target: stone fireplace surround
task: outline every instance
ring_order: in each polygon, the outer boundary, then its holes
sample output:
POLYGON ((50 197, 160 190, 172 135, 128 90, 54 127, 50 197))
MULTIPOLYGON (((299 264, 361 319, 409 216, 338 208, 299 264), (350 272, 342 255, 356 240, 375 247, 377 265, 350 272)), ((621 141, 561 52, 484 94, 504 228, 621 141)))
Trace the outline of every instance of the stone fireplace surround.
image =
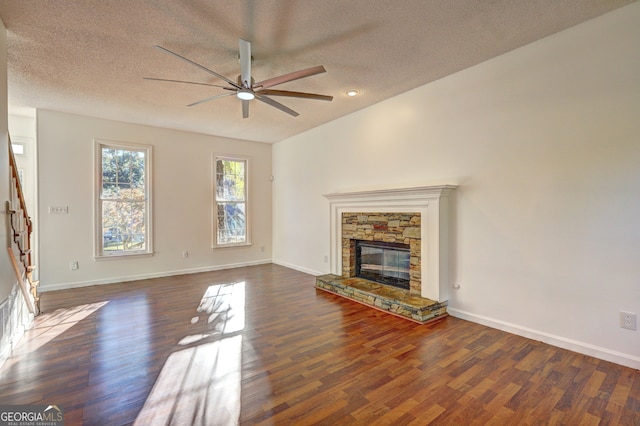
MULTIPOLYGON (((431 186, 325 194, 330 203, 330 223, 331 231, 330 260, 331 275, 344 276, 345 267, 348 272, 350 265, 344 265, 350 258, 342 251, 345 244, 343 228, 347 228, 347 237, 354 228, 349 224, 343 225, 343 216, 352 218, 354 213, 373 218, 387 218, 387 224, 378 223, 378 230, 389 229, 389 220, 395 221, 398 215, 414 214, 412 223, 405 224, 408 230, 403 229, 403 235, 414 238, 413 254, 418 254, 419 259, 412 259, 411 294, 438 302, 445 302, 448 298, 449 279, 448 275, 449 231, 449 197, 456 186, 450 185, 431 186)), ((381 242, 390 237, 379 232, 377 236, 381 242)), ((401 223, 392 222, 391 225, 398 225, 401 223)), ((370 223, 373 232, 376 228, 370 223)))
POLYGON ((410 256, 410 277, 409 288, 410 294, 420 295, 421 285, 420 269, 421 249, 420 245, 421 241, 420 231, 421 227, 421 220, 420 213, 413 212, 399 213, 382 213, 342 212, 342 277, 356 277, 356 240, 390 243, 401 243, 409 246, 410 256))

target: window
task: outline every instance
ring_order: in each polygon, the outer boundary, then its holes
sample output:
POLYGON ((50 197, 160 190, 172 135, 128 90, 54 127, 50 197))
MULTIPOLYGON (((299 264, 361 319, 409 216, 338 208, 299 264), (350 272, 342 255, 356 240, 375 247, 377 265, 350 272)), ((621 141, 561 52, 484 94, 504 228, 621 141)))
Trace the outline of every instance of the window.
POLYGON ((214 246, 249 245, 247 219, 247 179, 248 159, 221 157, 215 157, 214 162, 215 173, 214 180, 215 189, 214 212, 214 246))
POLYGON ((151 202, 150 198, 151 146, 146 146, 112 142, 97 141, 96 146, 97 191, 96 222, 96 257, 109 257, 152 253, 151 236, 151 202))
POLYGON ((25 153, 25 148, 23 144, 17 143, 13 143, 11 144, 14 155, 24 155, 25 153))

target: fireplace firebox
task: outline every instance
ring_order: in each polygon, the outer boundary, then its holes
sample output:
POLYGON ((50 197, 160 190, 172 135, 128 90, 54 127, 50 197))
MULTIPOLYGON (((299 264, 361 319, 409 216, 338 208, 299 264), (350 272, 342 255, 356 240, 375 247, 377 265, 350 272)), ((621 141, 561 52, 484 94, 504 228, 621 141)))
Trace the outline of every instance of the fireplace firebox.
POLYGON ((410 246, 406 244, 374 241, 356 240, 356 276, 361 278, 396 287, 409 290, 410 288, 410 246))

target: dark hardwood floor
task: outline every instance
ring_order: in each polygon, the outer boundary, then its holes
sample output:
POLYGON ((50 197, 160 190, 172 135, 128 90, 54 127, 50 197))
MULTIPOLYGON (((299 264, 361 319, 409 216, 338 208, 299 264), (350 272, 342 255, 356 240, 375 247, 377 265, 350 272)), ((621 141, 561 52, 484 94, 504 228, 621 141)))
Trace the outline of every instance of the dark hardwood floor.
POLYGON ((42 300, 43 311, 9 360, 0 369, 0 404, 56 404, 64 408, 66 425, 116 425, 136 423, 142 425, 215 425, 238 424, 293 425, 367 425, 371 424, 510 425, 640 425, 640 372, 451 317, 426 325, 417 324, 314 289, 315 277, 275 265, 260 266, 44 293, 42 300))

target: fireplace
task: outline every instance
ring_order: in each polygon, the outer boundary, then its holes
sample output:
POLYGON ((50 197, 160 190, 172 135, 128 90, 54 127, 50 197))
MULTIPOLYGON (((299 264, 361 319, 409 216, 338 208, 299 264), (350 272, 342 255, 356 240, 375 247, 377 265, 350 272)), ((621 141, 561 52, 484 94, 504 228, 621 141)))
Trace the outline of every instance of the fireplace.
POLYGON ((409 244, 393 243, 372 241, 356 240, 355 244, 356 258, 355 276, 383 284, 409 290, 410 288, 410 248, 409 244))
POLYGON ((326 194, 326 198, 330 201, 331 273, 316 277, 316 288, 422 324, 447 316, 446 310, 449 284, 448 274, 449 196, 456 187, 451 185, 326 194))
POLYGON ((449 244, 449 196, 456 187, 452 185, 434 186, 325 194, 330 203, 331 247, 330 256, 331 262, 330 273, 345 278, 356 277, 356 240, 364 240, 368 242, 399 243, 410 245, 409 278, 410 284, 409 291, 411 295, 418 296, 439 302, 444 302, 448 299, 449 277, 449 244))
POLYGON ((343 212, 341 216, 342 228, 341 236, 342 240, 342 277, 358 277, 405 289, 415 295, 421 295, 421 214, 417 212, 343 212), (365 271, 358 271, 358 259, 360 255, 358 247, 365 245, 365 271), (403 271, 398 270, 401 262, 403 271), (402 263, 397 257, 402 257, 402 263))

